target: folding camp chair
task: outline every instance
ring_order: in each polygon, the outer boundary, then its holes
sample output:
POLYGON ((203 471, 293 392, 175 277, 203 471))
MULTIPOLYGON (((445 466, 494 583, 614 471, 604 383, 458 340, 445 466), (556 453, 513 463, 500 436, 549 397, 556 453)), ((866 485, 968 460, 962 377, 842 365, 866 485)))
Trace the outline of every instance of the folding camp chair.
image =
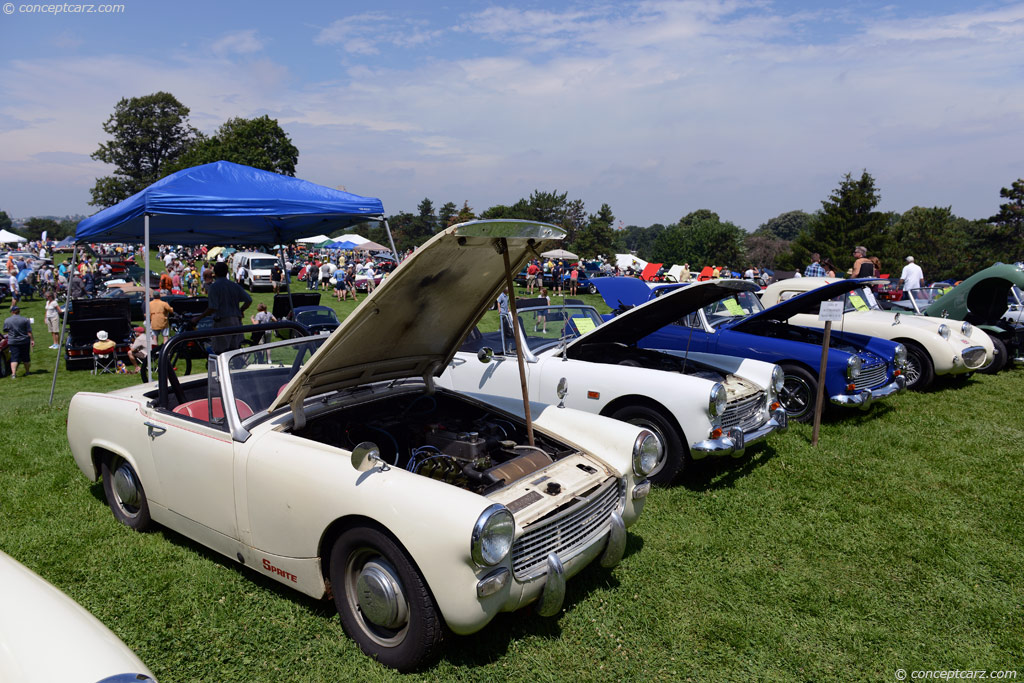
POLYGON ((114 348, 104 351, 93 349, 93 374, 101 374, 105 373, 116 374, 117 370, 117 356, 114 348))

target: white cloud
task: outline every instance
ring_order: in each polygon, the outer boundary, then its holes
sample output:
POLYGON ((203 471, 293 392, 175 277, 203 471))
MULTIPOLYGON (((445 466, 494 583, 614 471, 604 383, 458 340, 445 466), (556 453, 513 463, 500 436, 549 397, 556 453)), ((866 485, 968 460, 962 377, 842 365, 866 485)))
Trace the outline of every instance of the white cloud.
POLYGON ((259 37, 257 29, 250 29, 232 32, 214 41, 211 47, 213 53, 222 56, 234 54, 250 54, 262 51, 264 47, 264 41, 259 37))
POLYGON ((334 21, 311 36, 317 45, 339 47, 343 62, 334 81, 304 81, 302 63, 287 66, 268 58, 235 62, 248 40, 221 38, 221 50, 150 59, 127 55, 6 62, 0 76, 0 181, 62 182, 81 194, 108 169, 86 158, 104 137, 100 127, 119 98, 167 90, 193 109, 193 124, 209 132, 232 115, 277 117, 302 152, 298 173, 311 180, 383 197, 388 211, 412 210, 425 195, 438 204, 468 199, 476 209, 514 201, 536 189, 558 189, 585 200, 590 211, 605 201, 628 223, 671 222, 695 208, 710 208, 750 229, 787 209, 815 210, 844 173, 867 168, 879 181, 885 209, 905 210, 914 204, 950 206, 970 218, 993 213, 998 189, 1019 176, 1024 146, 1024 92, 1019 65, 1024 62, 1024 4, 913 19, 858 18, 851 13, 787 13, 767 3, 698 1, 582 6, 566 11, 492 7, 442 27, 382 13, 365 13, 334 21), (400 47, 416 51, 408 60, 395 59, 400 47), (455 48, 471 40, 473 55, 455 48))

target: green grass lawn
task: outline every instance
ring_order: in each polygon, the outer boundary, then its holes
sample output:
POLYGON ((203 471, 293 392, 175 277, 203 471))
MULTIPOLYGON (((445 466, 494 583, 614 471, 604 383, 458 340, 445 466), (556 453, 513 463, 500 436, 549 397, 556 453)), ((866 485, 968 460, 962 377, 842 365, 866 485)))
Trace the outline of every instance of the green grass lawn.
MULTIPOLYGON (((612 571, 591 567, 570 581, 564 611, 554 619, 538 619, 530 609, 500 616, 478 635, 451 639, 440 662, 412 680, 844 680, 894 681, 894 670, 1024 669, 1024 515, 1021 491, 1024 469, 1023 371, 1017 370, 887 400, 865 413, 846 411, 827 416, 818 447, 810 447, 811 426, 798 424, 743 459, 699 464, 682 486, 652 492, 642 519, 631 530, 626 558, 612 571)), ((46 405, 56 351, 48 351, 41 303, 25 302, 24 314, 36 317, 37 348, 30 377, 0 383, 0 547, 86 606, 126 642, 163 681, 275 681, 386 680, 401 678, 368 659, 345 637, 331 602, 311 600, 166 530, 137 535, 113 520, 99 484, 92 485, 77 471, 65 439, 66 406, 74 391, 111 389, 138 381, 136 377, 60 372, 53 407, 46 405)), ((352 309, 349 303, 335 305, 343 315, 352 309)))

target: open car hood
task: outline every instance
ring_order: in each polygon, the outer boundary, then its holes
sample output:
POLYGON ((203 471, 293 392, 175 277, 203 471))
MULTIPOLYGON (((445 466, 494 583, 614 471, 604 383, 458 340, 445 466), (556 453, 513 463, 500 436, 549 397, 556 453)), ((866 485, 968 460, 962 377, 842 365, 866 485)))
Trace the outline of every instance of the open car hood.
POLYGON ((946 312, 952 319, 965 320, 974 324, 995 324, 1002 318, 1008 307, 1008 294, 1013 285, 1024 288, 1024 270, 1015 265, 998 263, 974 274, 932 303, 923 312, 924 316, 943 317, 946 312))
MULTIPOLYGON (((741 291, 755 291, 760 288, 751 281, 730 279, 686 285, 628 310, 572 342, 570 348, 597 343, 615 343, 632 344, 689 314, 707 305, 741 291)), ((639 283, 641 287, 650 291, 646 284, 634 278, 602 278, 602 280, 626 280, 639 283)), ((626 295, 629 285, 620 283, 619 292, 626 295)), ((639 297, 640 291, 635 288, 634 293, 639 297)), ((613 284, 608 291, 617 290, 613 284)), ((603 297, 606 290, 601 289, 603 297)))
POLYGON ((732 329, 741 329, 746 325, 760 321, 773 321, 784 322, 796 314, 805 313, 817 314, 821 303, 835 297, 863 286, 886 281, 875 278, 859 278, 839 280, 798 295, 774 305, 728 326, 732 329))
POLYGON ((632 277, 603 277, 592 280, 607 305, 614 311, 629 307, 638 306, 654 297, 654 293, 649 285, 640 279, 632 277))
POLYGON ((472 326, 491 305, 505 284, 504 261, 497 247, 503 237, 508 243, 511 272, 516 273, 531 256, 556 246, 566 231, 548 224, 513 220, 491 220, 462 223, 437 234, 398 266, 382 284, 350 313, 268 407, 271 412, 286 403, 300 407, 304 397, 372 382, 413 377, 439 376, 472 326))

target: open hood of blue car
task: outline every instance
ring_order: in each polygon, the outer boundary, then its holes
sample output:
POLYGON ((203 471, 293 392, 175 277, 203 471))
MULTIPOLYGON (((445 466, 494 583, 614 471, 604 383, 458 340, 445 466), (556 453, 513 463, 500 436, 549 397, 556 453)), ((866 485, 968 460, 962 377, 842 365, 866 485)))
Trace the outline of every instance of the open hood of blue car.
POLYGON ((741 330, 745 326, 764 321, 776 321, 783 322, 795 315, 803 313, 818 314, 820 303, 861 287, 886 281, 873 278, 860 278, 839 280, 810 291, 798 295, 774 305, 759 312, 727 325, 731 329, 741 330))

